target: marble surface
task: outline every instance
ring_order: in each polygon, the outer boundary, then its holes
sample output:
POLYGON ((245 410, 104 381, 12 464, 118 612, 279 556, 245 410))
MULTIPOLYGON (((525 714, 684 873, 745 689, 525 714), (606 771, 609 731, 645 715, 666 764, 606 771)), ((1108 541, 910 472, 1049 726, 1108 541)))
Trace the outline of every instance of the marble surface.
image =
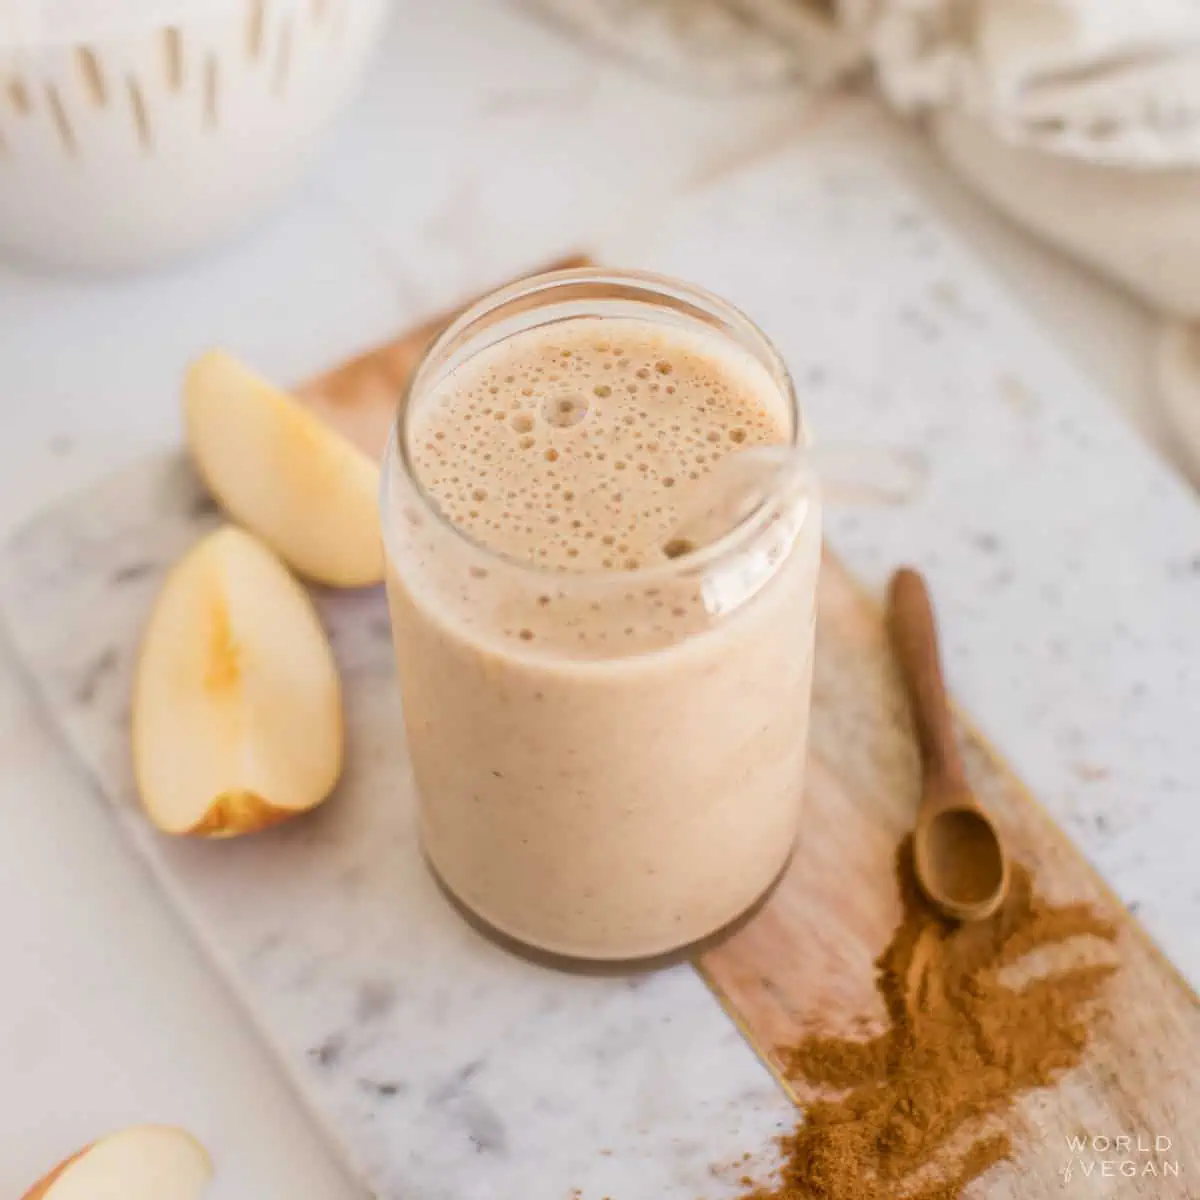
POLYGON ((36 684, 131 838, 280 1057, 286 1070, 371 1194, 386 1200, 565 1200, 576 1187, 585 1197, 655 1195, 667 1200, 734 1195, 711 1170, 767 1146, 789 1117, 789 1104, 689 966, 645 976, 587 977, 531 965, 487 941, 459 918, 420 861, 385 603, 380 590, 318 596, 346 684, 349 764, 335 799, 308 818, 238 842, 205 844, 163 838, 150 829, 136 806, 128 753, 128 699, 138 635, 165 569, 218 517, 185 461, 173 457, 118 476, 19 533, 2 571, 4 609, 36 684))
MULTIPOLYGON (((293 1081, 370 1187, 383 1198, 557 1196, 730 1194, 709 1169, 763 1144, 790 1114, 768 1077, 687 967, 636 979, 567 977, 516 961, 480 938, 454 915, 420 866, 400 783, 393 805, 379 802, 404 767, 384 610, 378 594, 321 598, 351 685, 352 771, 340 800, 307 820, 244 843, 195 847, 155 837, 133 807, 126 746, 128 679, 137 632, 163 570, 214 516, 177 459, 137 469, 36 520, 15 539, 0 576, 13 637, 52 713, 138 846, 285 1061, 293 1081)), ((862 157, 815 156, 801 147, 731 176, 608 240, 604 256, 703 279, 756 316, 788 356, 819 437, 901 445, 925 455, 928 483, 911 508, 830 513, 833 544, 874 587, 899 560, 916 559, 931 573, 946 626, 948 667, 961 699, 1167 946, 1185 975, 1200 979, 1199 902, 1186 864, 1200 851, 1200 820, 1181 818, 1184 781, 1200 776, 1192 730, 1200 631, 1190 616, 1200 598, 1200 511, 1189 493, 1119 423, 915 197, 862 157), (1143 895, 1128 883, 1150 856, 1162 888, 1143 895)))
MULTIPOLYGON (((706 95, 655 83, 527 21, 496 0, 395 1, 396 20, 372 82, 316 175, 280 215, 242 242, 160 276, 78 281, 0 269, 0 528, 11 528, 45 505, 148 453, 178 444, 178 379, 189 355, 221 340, 282 381, 303 376, 542 255, 620 229, 672 196, 799 142, 817 163, 854 151, 890 163, 915 188, 936 221, 966 241, 1071 363, 1072 413, 1101 420, 1105 461, 1122 435, 1142 474, 1148 471, 1132 430, 1170 456, 1146 369, 1152 321, 1136 304, 1021 236, 961 188, 915 135, 853 96, 811 110, 792 92, 706 95)), ((9 638, 0 631, 0 926, 6 987, 0 993, 0 1053, 19 1085, 0 1094, 0 1185, 16 1196, 49 1164, 105 1129, 138 1120, 178 1120, 202 1136, 219 1165, 210 1200, 276 1195, 302 1200, 360 1196, 363 1191, 335 1163, 239 1009, 200 955, 23 684, 9 638)), ((1092 816, 1089 781, 1070 775, 1042 724, 1025 722, 1009 688, 1000 703, 987 684, 989 673, 1032 662, 1014 650, 1016 621, 1056 632, 1071 619, 1019 582, 992 600, 976 592, 975 606, 1010 633, 981 639, 966 627, 953 648, 951 673, 973 709, 1019 769, 1053 786, 1060 773, 1077 801, 1061 812, 1127 900, 1154 916, 1155 935, 1178 961, 1187 957, 1197 904, 1171 813, 1186 836, 1195 818, 1187 795, 1158 802, 1147 830, 1122 819, 1104 831, 1094 825, 1124 811, 1112 798, 1092 816)), ((1102 683, 1073 713, 1082 729, 1120 725, 1116 695, 1139 662, 1126 648, 1116 669, 1106 652, 1090 664, 1102 683)), ((984 560, 948 548, 938 584, 974 587, 984 560)), ((1004 546, 1020 582, 1025 578, 1023 541, 1004 546)), ((1069 501, 1077 489, 1066 473, 1044 490, 1069 501)), ((1153 606, 1159 581, 1149 573, 1141 605, 1153 606)), ((1138 758, 1118 736, 1110 754, 1138 758)), ((760 252, 765 273, 776 254, 773 244, 760 252)), ((1154 697, 1159 661, 1145 670, 1154 697)))

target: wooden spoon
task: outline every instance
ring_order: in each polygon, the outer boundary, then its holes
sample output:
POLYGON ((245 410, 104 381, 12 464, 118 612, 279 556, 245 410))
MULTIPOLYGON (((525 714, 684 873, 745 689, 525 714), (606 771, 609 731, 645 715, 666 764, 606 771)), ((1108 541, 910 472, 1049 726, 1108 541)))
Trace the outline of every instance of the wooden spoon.
POLYGON ((910 698, 921 754, 923 773, 923 793, 914 836, 914 865, 916 877, 925 894, 945 915, 960 921, 983 920, 996 912, 1006 896, 1010 874, 1008 858, 995 827, 970 790, 957 746, 940 663, 935 617, 926 584, 919 572, 907 567, 896 572, 890 584, 888 611, 890 634, 910 698))

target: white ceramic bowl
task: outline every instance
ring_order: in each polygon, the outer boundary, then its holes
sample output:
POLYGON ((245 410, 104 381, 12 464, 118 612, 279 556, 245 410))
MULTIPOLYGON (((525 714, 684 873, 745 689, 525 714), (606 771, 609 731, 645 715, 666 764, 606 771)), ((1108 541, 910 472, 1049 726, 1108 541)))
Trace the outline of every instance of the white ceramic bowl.
POLYGON ((382 30, 390 0, 211 0, 186 6, 171 24, 65 42, 0 47, 0 249, 33 262, 69 269, 112 270, 154 266, 238 232, 279 202, 310 162, 324 132, 351 97, 382 30))

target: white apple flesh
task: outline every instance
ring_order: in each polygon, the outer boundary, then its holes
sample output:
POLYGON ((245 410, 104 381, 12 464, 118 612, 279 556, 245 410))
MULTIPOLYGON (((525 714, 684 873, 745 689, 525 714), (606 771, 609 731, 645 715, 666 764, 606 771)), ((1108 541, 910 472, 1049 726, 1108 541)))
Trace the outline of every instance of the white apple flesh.
POLYGON ((219 504, 236 522, 263 539, 298 575, 338 588, 377 585, 383 578, 383 557, 378 510, 379 466, 350 440, 222 351, 211 351, 192 365, 185 381, 185 420, 188 442, 199 473, 219 504))
POLYGON ((188 1133, 171 1127, 146 1125, 129 1128, 96 1141, 68 1159, 27 1192, 23 1200, 198 1200, 212 1174, 212 1166, 206 1151, 188 1133))
POLYGON ((143 804, 153 823, 166 833, 224 837, 253 832, 315 807, 330 794, 340 774, 343 754, 343 721, 340 682, 334 657, 310 598, 275 555, 250 534, 229 525, 206 536, 171 571, 150 615, 136 668, 132 709, 134 772, 143 804))

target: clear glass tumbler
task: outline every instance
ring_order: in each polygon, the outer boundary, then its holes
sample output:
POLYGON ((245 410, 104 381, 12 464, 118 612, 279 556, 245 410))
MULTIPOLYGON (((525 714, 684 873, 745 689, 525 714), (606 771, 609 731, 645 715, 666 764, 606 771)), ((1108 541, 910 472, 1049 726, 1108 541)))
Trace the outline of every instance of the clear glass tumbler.
POLYGON ((524 330, 579 318, 637 320, 663 331, 715 339, 754 365, 769 388, 790 446, 802 453, 808 438, 788 371, 767 338, 740 312, 699 288, 641 273, 584 268, 531 278, 498 291, 468 310, 431 347, 400 406, 384 469, 381 503, 388 564, 387 585, 424 851, 435 873, 460 902, 501 933, 544 951, 583 959, 628 960, 658 955, 707 937, 741 916, 773 885, 789 859, 798 829, 808 721, 821 542, 819 498, 813 489, 767 494, 733 529, 691 553, 634 570, 563 571, 503 557, 474 540, 446 518, 412 469, 411 430, 441 382, 475 355, 524 330))

